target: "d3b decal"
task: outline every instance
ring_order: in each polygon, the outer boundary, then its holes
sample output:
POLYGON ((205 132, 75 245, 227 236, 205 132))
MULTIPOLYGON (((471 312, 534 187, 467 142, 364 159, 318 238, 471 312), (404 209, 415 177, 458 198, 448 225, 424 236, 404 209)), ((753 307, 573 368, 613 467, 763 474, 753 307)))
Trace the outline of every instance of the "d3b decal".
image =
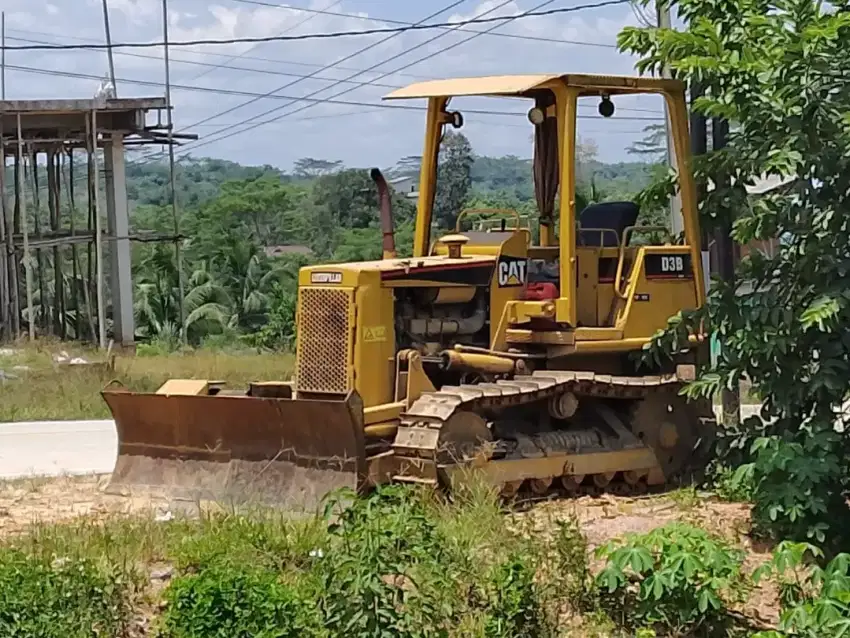
POLYGON ((521 258, 506 256, 500 256, 497 266, 497 279, 499 287, 513 287, 524 286, 527 280, 528 262, 526 258, 521 258))

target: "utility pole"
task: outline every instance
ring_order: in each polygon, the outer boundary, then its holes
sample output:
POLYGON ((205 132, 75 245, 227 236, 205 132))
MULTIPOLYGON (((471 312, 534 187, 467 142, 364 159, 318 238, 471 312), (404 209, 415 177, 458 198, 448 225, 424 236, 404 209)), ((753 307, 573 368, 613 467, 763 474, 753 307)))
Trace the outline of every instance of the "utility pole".
POLYGON ((6 100, 6 85, 5 81, 6 53, 5 49, 6 45, 5 41, 6 39, 5 34, 6 30, 5 25, 5 10, 0 15, 0 91, 2 94, 2 100, 6 100))
POLYGON ((113 53, 109 20, 108 7, 108 0, 102 0, 102 4, 106 42, 107 46, 108 62, 109 67, 110 81, 112 85, 115 97, 117 97, 117 87, 116 83, 113 53))
MULTIPOLYGON (((731 237, 732 227, 732 220, 724 222, 722 226, 716 231, 715 242, 717 258, 717 273, 722 281, 726 283, 733 283, 735 279, 735 267, 736 263, 734 242, 731 237)), ((721 391, 722 409, 722 422, 725 427, 735 427, 740 425, 740 391, 738 385, 730 390, 725 388, 721 391)), ((714 151, 724 148, 727 144, 729 129, 728 121, 715 117, 712 121, 712 147, 714 151)), ((730 185, 729 175, 715 175, 716 188, 725 188, 730 185)))
POLYGON ((165 87, 167 130, 169 154, 171 203, 174 238, 175 256, 178 280, 178 305, 180 320, 180 336, 181 342, 185 342, 185 315, 184 302, 185 290, 182 255, 180 243, 180 232, 179 215, 177 203, 173 130, 173 121, 171 95, 168 26, 168 7, 167 0, 162 0, 163 32, 165 76, 165 87))
MULTIPOLYGON (((681 209, 681 200, 678 192, 670 199, 670 223, 672 234, 676 236, 684 232, 684 227, 681 209)), ((664 107, 666 136, 667 157, 668 165, 675 169, 678 169, 668 106, 665 101, 664 107)), ((667 0, 656 0, 657 25, 659 29, 672 29, 670 7, 667 0)), ((672 74, 669 68, 665 64, 662 68, 662 77, 671 78, 672 74)))

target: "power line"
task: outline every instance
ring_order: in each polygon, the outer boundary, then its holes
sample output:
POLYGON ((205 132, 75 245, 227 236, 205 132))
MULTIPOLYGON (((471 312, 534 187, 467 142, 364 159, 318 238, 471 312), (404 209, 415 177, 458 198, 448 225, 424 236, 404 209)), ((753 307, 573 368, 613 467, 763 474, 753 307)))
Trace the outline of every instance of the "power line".
MULTIPOLYGON (((393 34, 422 30, 447 29, 474 24, 485 24, 497 22, 509 22, 520 18, 549 16, 572 12, 574 7, 562 8, 528 12, 511 16, 503 16, 484 18, 472 18, 455 22, 424 24, 416 24, 400 27, 377 28, 357 31, 341 31, 294 35, 268 36, 221 39, 201 39, 170 42, 169 47, 185 47, 255 43, 335 39, 347 37, 358 37, 368 35, 393 34)), ((108 44, 61 44, 39 45, 14 45, 5 47, 6 51, 71 50, 96 50, 124 48, 151 48, 164 46, 164 42, 125 42, 108 44)), ((601 0, 593 4, 582 6, 587 9, 626 4, 632 0, 601 0)), ((475 32, 475 35, 483 35, 487 32, 475 32)))
MULTIPOLYGON (((296 99, 288 104, 273 108, 246 119, 243 123, 247 125, 244 129, 225 132, 221 130, 212 134, 211 138, 199 143, 195 143, 192 148, 202 147, 214 142, 231 137, 275 121, 293 113, 285 113, 269 120, 257 122, 257 120, 296 103, 296 99)), ((348 76, 345 80, 350 80, 361 74, 372 70, 388 62, 398 58, 448 35, 444 32, 425 40, 410 48, 402 51, 387 59, 381 60, 364 70, 348 76)), ((480 18, 496 11, 510 3, 513 0, 505 0, 499 4, 492 7, 478 16, 480 18)), ((309 93, 307 97, 312 97, 341 83, 337 81, 330 85, 309 93)), ((548 0, 536 8, 549 4, 555 0, 548 0)), ((460 41, 461 43, 478 36, 473 35, 460 41)), ((384 72, 376 79, 381 79, 390 74, 384 72)), ((331 98, 347 92, 344 90, 335 94, 331 98)))
MULTIPOLYGON (((212 138, 189 145, 195 149, 240 134, 304 110, 304 107, 267 120, 255 121, 288 106, 282 105, 246 120, 247 127, 240 130, 231 131, 221 135, 213 134, 212 138)), ((423 61, 445 52, 483 35, 483 33, 475 33, 437 52, 423 56, 391 72, 385 72, 376 79, 381 79, 395 72, 406 69, 423 61)), ((444 32, 420 43, 415 46, 378 63, 370 67, 366 71, 373 69, 443 37, 448 34, 444 32)), ((530 10, 513 17, 506 22, 492 26, 488 30, 496 29, 521 16, 527 16, 552 3, 555 0, 547 0, 530 10)), ((508 4, 512 0, 507 0, 493 7, 481 15, 491 13, 508 4)), ((587 7, 580 5, 567 8, 571 11, 577 11, 587 7)), ((330 97, 335 98, 351 90, 352 89, 344 89, 330 97)), ((331 88, 340 82, 336 82, 335 84, 325 88, 331 88)), ((346 78, 351 79, 357 75, 346 78)), ((315 95, 318 91, 309 95, 315 95)))
MULTIPOLYGON (((327 66, 322 64, 257 56, 242 55, 242 59, 269 63, 277 65, 282 64, 315 68, 327 66)), ((74 36, 70 36, 53 32, 48 32, 18 29, 6 29, 11 32, 44 36, 56 38, 67 37, 68 39, 85 42, 101 42, 97 39, 74 36)), ((210 66, 218 66, 213 63, 177 58, 172 58, 171 63, 177 63, 210 66)), ((160 57, 128 52, 120 52, 116 55, 130 56, 161 61, 160 57)), ((245 68, 229 66, 233 69, 278 74, 283 72, 277 72, 264 69, 245 68)), ((209 51, 205 51, 200 55, 231 58, 231 54, 219 53, 209 51)), ((44 44, 50 44, 50 42, 20 38, 11 38, 7 36, 7 39, 44 44)), ((433 79, 429 76, 425 76, 409 74, 402 74, 408 77, 419 80, 433 79)), ((337 69, 352 71, 360 70, 355 68, 336 65, 337 69)))
MULTIPOLYGON (((306 79, 312 79, 326 81, 335 81, 337 78, 316 75, 310 76, 303 74, 265 69, 209 63, 191 60, 179 60, 171 59, 172 63, 179 62, 185 64, 262 74, 268 75, 306 79)), ((351 82, 360 86, 372 86, 391 89, 398 88, 402 85, 364 81, 362 82, 351 82)), ((158 57, 149 55, 127 52, 116 52, 116 55, 120 55, 152 60, 161 61, 158 57)), ((7 36, 7 40, 30 42, 40 42, 36 40, 7 36)), ((187 80, 193 83, 200 76, 187 80)), ((21 70, 35 67, 17 67, 21 70)), ((14 68, 8 64, 6 68, 14 68)), ((79 77, 88 77, 83 74, 79 77)))
MULTIPOLYGON (((244 52, 231 57, 227 60, 218 65, 213 65, 213 67, 203 71, 189 80, 193 82, 208 74, 213 68, 227 66, 229 63, 242 57, 259 46, 258 42, 244 52)), ((281 36, 290 33, 313 19, 320 14, 318 9, 316 12, 308 12, 308 16, 304 19, 294 24, 282 32, 281 36)), ((340 4, 342 0, 335 0, 321 11, 328 10, 340 4)))
MULTIPOLYGON (((252 5, 317 14, 376 22, 406 26, 413 23, 387 18, 374 18, 366 15, 320 10, 283 5, 257 0, 231 0, 235 2, 252 5)), ((477 32, 469 29, 458 29, 472 33, 481 33, 496 37, 516 39, 562 44, 617 49, 616 45, 610 44, 543 37, 524 34, 492 33, 477 32)))
MULTIPOLYGON (((175 60, 170 61, 194 65, 269 75, 336 82, 338 78, 330 78, 317 75, 311 76, 300 73, 289 73, 285 71, 274 71, 270 69, 256 69, 248 67, 214 64, 192 60, 175 60)), ((57 71, 38 67, 6 65, 6 68, 23 73, 48 73, 60 76, 101 80, 102 78, 84 73, 57 71)), ((358 87, 371 86, 386 89, 399 89, 405 85, 371 81, 346 80, 339 80, 344 83, 353 84, 358 87)), ((264 97, 275 98, 279 96, 256 92, 221 89, 222 93, 252 97, 264 97)), ((172 88, 188 91, 218 91, 218 87, 195 87, 184 84, 172 84, 172 88)), ((115 54, 150 60, 162 61, 158 57, 141 53, 131 53, 118 50, 115 54)), ((147 86, 166 86, 161 82, 117 78, 122 82, 147 86)), ((642 113, 662 113, 657 109, 647 109, 635 107, 619 107, 619 111, 642 113)), ((20 42, 45 42, 41 40, 34 40, 6 36, 6 40, 14 40, 20 42)), ((183 129, 207 126, 207 122, 197 122, 183 129)), ((227 125, 215 124, 211 126, 240 126, 245 120, 227 125)), ((413 76, 403 73, 391 73, 395 75, 431 79, 424 76, 413 76)), ((280 96, 280 99, 296 100, 301 98, 284 98, 280 96)), ((369 69, 361 69, 360 72, 365 73, 369 69)), ((191 82, 197 79, 196 77, 189 80, 191 82)))
MULTIPOLYGON (((309 99, 300 97, 263 93, 218 87, 209 87, 170 83, 173 90, 190 91, 247 97, 296 101, 309 99)), ((60 71, 38 67, 6 64, 6 69, 19 72, 71 78, 101 80, 102 78, 96 75, 70 71, 60 71)), ((160 81, 118 77, 115 80, 128 84, 133 84, 141 86, 164 87, 164 83, 160 81)), ((392 89, 402 88, 404 85, 374 82, 364 82, 346 81, 357 86, 369 86, 392 89)), ((629 112, 643 112, 653 114, 662 114, 660 110, 631 107, 619 107, 618 111, 629 112)), ((232 127, 244 125, 245 120, 228 124, 211 124, 210 126, 223 127, 232 127)), ((209 125, 205 123, 196 123, 181 129, 185 131, 191 128, 209 125)), ((334 101, 330 100, 326 103, 347 105, 354 104, 346 101, 334 101)), ((283 73, 282 75, 307 78, 305 75, 283 73)), ((324 99, 318 98, 311 103, 325 103, 324 99)), ((386 108, 385 104, 371 104, 377 108, 386 108)), ((230 69, 252 71, 238 67, 226 67, 230 69)), ((596 108, 589 105, 578 105, 582 108, 596 108)), ((316 78, 331 82, 333 78, 316 78)), ((21 38, 6 38, 10 39, 21 40, 21 38)), ((149 59, 153 56, 141 56, 149 59)), ((124 53, 123 55, 137 55, 124 53)), ((279 73, 268 71, 276 75, 279 73)))
MULTIPOLYGON (((366 107, 372 109, 385 110, 424 111, 425 107, 408 104, 377 102, 367 102, 351 100, 340 100, 329 98, 298 97, 278 95, 269 95, 230 89, 172 84, 173 89, 215 94, 241 96, 259 96, 270 99, 308 101, 314 104, 326 104, 346 106, 366 107)), ((6 69, 10 70, 59 77, 67 77, 83 79, 100 80, 100 76, 93 74, 89 74, 7 64, 6 69)), ((503 111, 488 109, 464 109, 469 114, 525 117, 525 113, 510 111, 503 111)), ((151 80, 145 80, 117 77, 117 81, 127 84, 134 84, 144 86, 164 87, 164 83, 151 80)), ((662 117, 624 116, 615 119, 626 121, 662 121, 662 117)), ((583 119, 598 119, 597 117, 586 115, 578 115, 583 119)), ((333 117, 335 114, 327 114, 320 117, 333 117)), ((246 122, 236 123, 238 127, 246 122)))

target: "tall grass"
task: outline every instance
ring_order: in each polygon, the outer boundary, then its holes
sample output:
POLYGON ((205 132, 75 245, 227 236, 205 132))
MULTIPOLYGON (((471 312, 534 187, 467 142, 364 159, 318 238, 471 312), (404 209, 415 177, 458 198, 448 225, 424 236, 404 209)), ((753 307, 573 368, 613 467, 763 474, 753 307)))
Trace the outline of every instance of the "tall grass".
POLYGON ((111 627, 124 626, 143 610, 157 614, 154 623, 170 637, 226 636, 377 636, 534 638, 557 635, 565 591, 555 570, 545 568, 545 559, 565 566, 545 540, 521 535, 501 524, 505 514, 495 492, 480 485, 462 489, 451 501, 425 489, 394 486, 354 500, 345 511, 331 508, 320 516, 291 518, 279 511, 256 509, 240 514, 224 511, 158 523, 152 516, 110 517, 34 526, 25 533, 7 538, 0 548, 0 574, 15 574, 26 597, 46 586, 51 599, 27 607, 25 598, 0 595, 0 619, 12 608, 33 627, 40 627, 37 609, 62 609, 64 627, 99 619, 111 627))
POLYGON ((81 356, 91 361, 102 361, 105 357, 95 351, 71 344, 52 341, 42 341, 34 344, 23 343, 5 347, 0 353, 0 369, 19 378, 0 382, 0 422, 109 418, 109 411, 100 394, 104 386, 114 379, 134 390, 153 391, 169 378, 197 378, 225 381, 237 388, 253 381, 289 380, 294 368, 294 354, 264 354, 207 350, 188 351, 174 354, 151 354, 144 356, 117 356, 115 371, 94 370, 81 366, 56 366, 53 355, 63 351, 72 356, 81 356))

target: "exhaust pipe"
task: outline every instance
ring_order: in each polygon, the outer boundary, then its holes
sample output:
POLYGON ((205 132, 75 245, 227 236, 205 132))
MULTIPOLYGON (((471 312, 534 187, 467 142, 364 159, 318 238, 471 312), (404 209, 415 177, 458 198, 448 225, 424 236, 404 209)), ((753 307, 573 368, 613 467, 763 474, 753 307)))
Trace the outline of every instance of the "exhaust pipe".
POLYGON ((380 219, 383 238, 382 243, 383 259, 393 259, 397 255, 395 247, 394 236, 393 215, 391 197, 388 185, 381 171, 377 168, 372 168, 370 172, 370 176, 377 186, 380 211, 380 219))

